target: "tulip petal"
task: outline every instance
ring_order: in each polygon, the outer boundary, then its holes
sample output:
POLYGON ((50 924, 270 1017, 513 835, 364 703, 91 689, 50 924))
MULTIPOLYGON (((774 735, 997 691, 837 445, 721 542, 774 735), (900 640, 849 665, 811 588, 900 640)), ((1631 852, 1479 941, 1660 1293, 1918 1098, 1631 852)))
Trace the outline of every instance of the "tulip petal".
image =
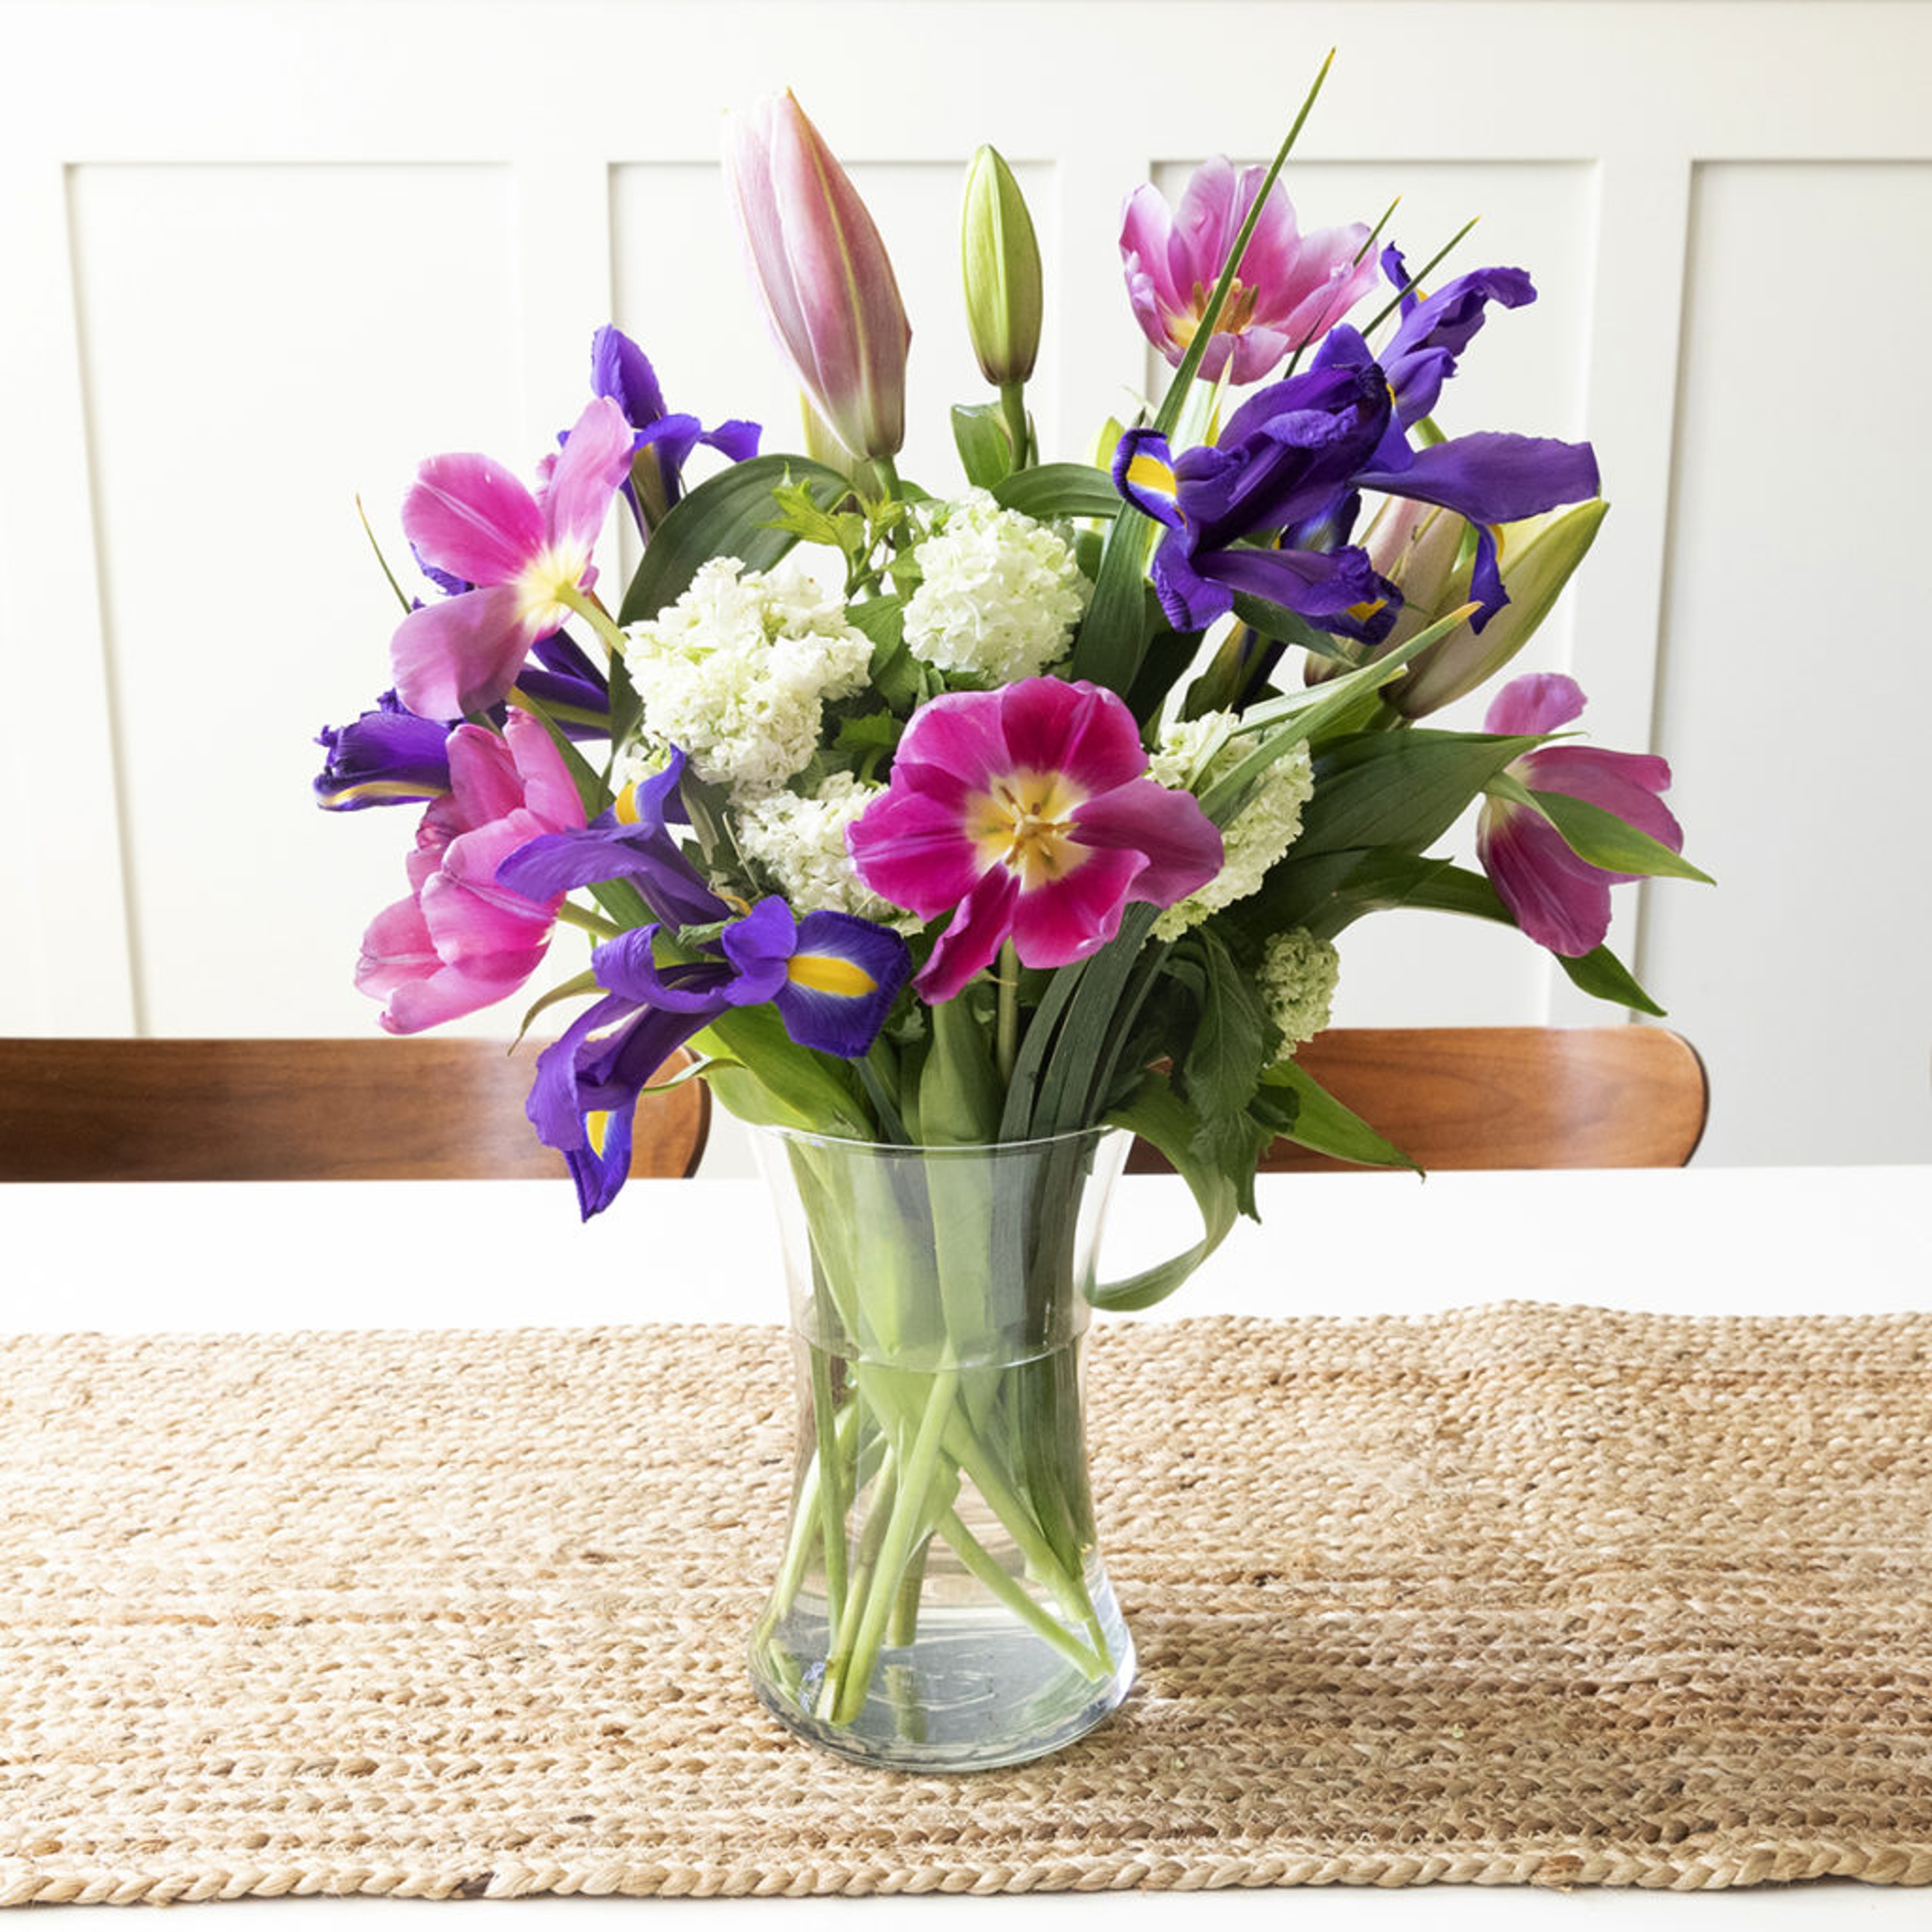
POLYGON ((1140 778, 1088 801, 1078 812, 1074 836, 1078 844, 1100 850, 1129 850, 1142 856, 1146 863, 1134 878, 1130 897, 1165 907, 1202 888, 1220 872, 1225 858, 1221 835, 1190 794, 1169 790, 1150 778, 1140 778))
POLYGON ((1012 909, 1012 935, 1021 963, 1031 968, 1053 968, 1089 957, 1114 935, 1129 899, 1142 896, 1132 889, 1148 862, 1138 850, 1088 848, 1084 860, 1056 878, 1050 886, 1020 892, 1012 909))
POLYGON ((634 437, 621 409, 612 400, 600 396, 588 404, 566 438, 545 490, 542 506, 549 539, 560 549, 587 554, 600 534, 616 490, 628 476, 634 437))
POLYGON ((929 1004, 939 1004, 955 997, 976 974, 991 964, 1012 928, 1013 908, 1020 892, 1016 878, 1003 866, 994 866, 985 872, 962 902, 914 982, 916 992, 929 1004))
POLYGON ((1008 770, 1060 772, 1090 796, 1124 785, 1145 774, 1148 760, 1132 713, 1115 694, 1088 682, 1036 676, 1012 683, 998 693, 1000 724, 1009 757, 1008 770))
POLYGON ((1587 700, 1577 681, 1563 673, 1528 674, 1514 679, 1501 689, 1489 706, 1483 725, 1485 732, 1502 736, 1543 735, 1558 730, 1582 715, 1587 700))
POLYGON ((1532 809, 1491 800, 1479 814, 1476 842, 1479 860, 1520 928, 1534 941, 1562 957, 1581 957, 1604 942, 1610 921, 1610 889, 1616 878, 1576 858, 1552 826, 1532 809))
POLYGON ((404 618, 391 640, 392 666, 398 695, 408 710, 424 717, 452 717, 486 712, 502 700, 515 683, 531 640, 514 589, 494 586, 469 592, 416 610, 404 618))
POLYGON ((401 526, 409 542, 427 561, 477 586, 508 583, 542 548, 544 535, 544 514, 526 487, 484 455, 453 453, 430 458, 419 466, 416 480, 405 496, 401 511, 401 526))

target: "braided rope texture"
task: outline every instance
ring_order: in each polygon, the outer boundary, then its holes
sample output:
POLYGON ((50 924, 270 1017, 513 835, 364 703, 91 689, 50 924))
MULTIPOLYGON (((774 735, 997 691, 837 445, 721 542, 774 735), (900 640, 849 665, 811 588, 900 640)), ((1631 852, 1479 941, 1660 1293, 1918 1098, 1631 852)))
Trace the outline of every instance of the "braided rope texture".
POLYGON ((1120 1713, 1058 1756, 1013 1771, 944 1778, 864 1772, 790 1741, 750 1696, 743 1646, 777 1556, 793 1450, 790 1352, 778 1330, 699 1324, 600 1330, 16 1339, 0 1344, 0 1902, 150 1902, 289 1894, 848 1894, 1455 1882, 1708 1888, 1836 1875, 1900 1885, 1932 1882, 1932 1316, 1705 1320, 1514 1304, 1425 1318, 1197 1319, 1105 1327, 1090 1361, 1091 1442, 1104 1545, 1141 1652, 1142 1681, 1120 1713))

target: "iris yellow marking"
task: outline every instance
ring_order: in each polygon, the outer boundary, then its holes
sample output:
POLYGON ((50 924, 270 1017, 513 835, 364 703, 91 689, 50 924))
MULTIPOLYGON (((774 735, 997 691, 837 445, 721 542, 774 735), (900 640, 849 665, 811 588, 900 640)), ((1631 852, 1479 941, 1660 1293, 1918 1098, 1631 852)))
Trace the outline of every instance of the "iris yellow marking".
POLYGON ((862 998, 876 990, 878 982, 860 965, 838 955, 826 953, 802 953, 794 955, 787 963, 788 978, 805 990, 850 998, 862 998))
POLYGON ((614 817, 619 824, 634 824, 639 822, 639 814, 637 802, 637 783, 634 780, 626 784, 614 799, 612 808, 614 817))
POLYGON ((592 1150, 601 1160, 603 1156, 611 1117, 608 1111, 596 1111, 585 1115, 585 1128, 592 1150))
POLYGON ((1138 453, 1130 460, 1125 474, 1127 483, 1148 492, 1172 498, 1178 492, 1178 482, 1171 466, 1148 454, 1138 453))

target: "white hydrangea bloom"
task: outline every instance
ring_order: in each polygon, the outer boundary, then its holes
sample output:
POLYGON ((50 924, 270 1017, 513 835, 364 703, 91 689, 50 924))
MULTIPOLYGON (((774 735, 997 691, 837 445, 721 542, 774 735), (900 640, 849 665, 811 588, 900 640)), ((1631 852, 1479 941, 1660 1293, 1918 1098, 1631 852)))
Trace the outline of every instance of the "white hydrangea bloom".
POLYGON ((644 734, 652 740, 682 747, 697 776, 748 796, 772 791, 805 766, 818 748, 823 702, 850 695, 864 687, 871 658, 871 642, 847 620, 843 602, 805 575, 767 576, 732 558, 715 558, 701 566, 686 592, 657 617, 627 631, 626 658, 643 705, 644 734))
POLYGON ((1311 1040, 1328 1027, 1339 974, 1339 956, 1333 944, 1316 938, 1305 928, 1294 928, 1271 938, 1265 945, 1257 982, 1268 1016, 1283 1034, 1285 1047, 1290 1048, 1311 1040))
POLYGON ((1020 513, 1002 508, 988 492, 977 489, 950 508, 942 530, 920 545, 914 554, 923 575, 904 614, 904 640, 914 656, 940 670, 967 675, 990 687, 1036 675, 1065 653, 1090 596, 1090 586, 1077 566, 1071 546, 1049 528, 1020 513))
POLYGON ((845 830, 884 790, 848 772, 828 776, 814 796, 806 797, 783 790, 740 805, 734 815, 738 844, 744 855, 769 871, 794 911, 801 915, 818 909, 837 911, 914 931, 921 922, 870 891, 860 881, 845 842, 845 830))
MULTIPOLYGON (((1152 928, 1156 937, 1170 940, 1258 889, 1268 871, 1286 854, 1300 831, 1302 810, 1314 790, 1312 761, 1304 744, 1280 756, 1268 768, 1243 812, 1222 830, 1224 859, 1222 869, 1199 890, 1162 912, 1152 928)), ((1217 712, 1167 728, 1150 761, 1150 772, 1160 782, 1204 794, 1257 748, 1253 735, 1228 735, 1232 714, 1217 712)))

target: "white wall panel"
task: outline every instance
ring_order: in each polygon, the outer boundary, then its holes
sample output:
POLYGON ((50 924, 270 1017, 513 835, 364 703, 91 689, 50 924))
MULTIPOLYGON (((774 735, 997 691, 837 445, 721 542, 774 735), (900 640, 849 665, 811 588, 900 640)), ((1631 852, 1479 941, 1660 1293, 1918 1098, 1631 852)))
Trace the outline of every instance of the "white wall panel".
POLYGON ((1676 802, 1718 888, 1657 894, 1644 949, 1650 979, 1670 988, 1674 1016, 1718 1066, 1709 1138, 1712 1159, 1742 1162, 1932 1158, 1932 970, 1927 950, 1932 837, 1925 722, 1932 716, 1932 667, 1921 609, 1925 500, 1900 459, 1924 448, 1929 412, 1911 365, 1912 320, 1932 310, 1932 166, 1712 165, 1699 173, 1680 418, 1659 748, 1674 760, 1676 802), (1788 279, 1772 268, 1802 256, 1835 270, 1868 264, 1870 292, 1838 299, 1824 275, 1788 279))
MULTIPOLYGON (((676 406, 759 417, 791 442, 792 393, 745 286, 717 174, 722 112, 789 83, 847 160, 886 232, 915 326, 910 473, 942 488, 952 476, 945 406, 980 394, 958 309, 956 211, 965 158, 989 140, 1022 167, 1048 255, 1048 338, 1032 399, 1048 452, 1076 454, 1145 374, 1115 248, 1122 197, 1202 153, 1265 154, 1328 46, 1340 55, 1289 177, 1311 220, 1370 217, 1400 190, 1399 233, 1416 262, 1472 212, 1484 218, 1450 266, 1520 261, 1544 291, 1535 308, 1493 320, 1450 392, 1450 426, 1532 429, 1595 442, 1615 508, 1589 566, 1527 664, 1568 663, 1589 692, 1598 742, 1670 752, 1692 849, 1723 884, 1649 891, 1646 976, 1712 1060, 1719 1104, 1706 1158, 1900 1158, 1925 1149, 1928 896, 1899 827, 1928 830, 1910 783, 1925 675, 1910 632, 1916 455, 1932 426, 1910 365, 1912 318, 1926 305, 1932 5, 1831 0, 1261 0, 752 4, 751 0, 16 0, 0 17, 0 768, 15 838, 0 865, 0 1028, 357 1031, 373 1018, 348 981, 362 923, 399 890, 412 813, 326 818, 308 803, 314 728, 347 717, 380 689, 394 610, 352 516, 358 490, 386 538, 416 460, 454 447, 528 465, 582 404, 590 332, 614 316, 656 358, 676 406), (1878 681, 1854 706, 1868 749, 1850 765, 1817 666, 1851 639, 1878 681), (1789 1050, 1795 1013, 1820 1101, 1794 1108, 1770 1043, 1789 1050)), ((1418 917, 1366 922, 1348 947, 1341 1012, 1354 1022, 1600 1018, 1514 934, 1418 917)), ((1614 939, 1639 946, 1638 894, 1624 892, 1614 939)))
POLYGON ((109 662, 122 762, 121 791, 142 1026, 157 1033, 268 1033, 300 1024, 337 1031, 372 1016, 344 993, 363 922, 404 890, 400 814, 381 825, 328 820, 305 796, 319 725, 346 722, 387 683, 385 643, 400 614, 357 521, 359 492, 404 582, 412 575, 394 512, 418 457, 440 448, 482 448, 517 462, 526 456, 513 382, 517 344, 508 176, 501 170, 440 166, 82 166, 71 179, 76 269, 109 662))

